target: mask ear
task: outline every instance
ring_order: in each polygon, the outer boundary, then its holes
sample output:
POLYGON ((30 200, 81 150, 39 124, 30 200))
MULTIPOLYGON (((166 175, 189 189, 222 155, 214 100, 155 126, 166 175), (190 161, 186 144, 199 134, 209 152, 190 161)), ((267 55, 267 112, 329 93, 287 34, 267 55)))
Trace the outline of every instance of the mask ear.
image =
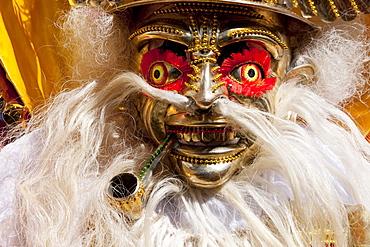
POLYGON ((286 78, 287 80, 294 79, 298 79, 300 83, 306 83, 312 81, 314 77, 315 73, 315 68, 313 65, 309 64, 303 64, 298 66, 297 66, 292 69, 288 72, 287 71, 286 78))

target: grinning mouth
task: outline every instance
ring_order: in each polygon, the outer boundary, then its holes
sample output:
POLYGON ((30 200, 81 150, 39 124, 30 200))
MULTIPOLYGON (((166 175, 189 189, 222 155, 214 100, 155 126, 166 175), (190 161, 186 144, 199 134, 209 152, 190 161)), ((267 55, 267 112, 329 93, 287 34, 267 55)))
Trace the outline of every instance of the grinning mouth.
POLYGON ((249 152, 249 140, 241 134, 239 129, 231 126, 221 117, 211 117, 196 119, 189 118, 185 119, 180 117, 172 119, 174 121, 167 121, 166 126, 167 134, 176 134, 174 139, 176 140, 169 155, 171 160, 175 165, 176 170, 187 179, 190 184, 197 187, 208 188, 216 187, 227 181, 236 171, 242 167, 241 161, 249 152))
POLYGON ((188 162, 199 165, 212 165, 234 161, 242 156, 246 147, 240 140, 239 133, 231 127, 224 127, 198 126, 187 126, 177 125, 175 126, 167 126, 167 133, 175 133, 178 145, 176 145, 172 151, 171 156, 184 162, 188 162))

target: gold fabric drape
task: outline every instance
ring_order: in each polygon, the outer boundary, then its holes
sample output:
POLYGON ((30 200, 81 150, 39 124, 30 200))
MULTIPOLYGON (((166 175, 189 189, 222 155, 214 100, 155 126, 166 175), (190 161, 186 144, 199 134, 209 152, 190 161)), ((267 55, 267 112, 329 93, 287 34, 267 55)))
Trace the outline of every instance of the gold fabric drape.
POLYGON ((53 92, 58 90, 61 77, 61 73, 55 51, 56 41, 55 35, 57 31, 54 23, 63 9, 69 7, 67 0, 1 0, 0 7, 0 57, 2 65, 6 71, 9 79, 14 85, 22 101, 31 111, 38 104, 42 102, 50 96, 53 92))

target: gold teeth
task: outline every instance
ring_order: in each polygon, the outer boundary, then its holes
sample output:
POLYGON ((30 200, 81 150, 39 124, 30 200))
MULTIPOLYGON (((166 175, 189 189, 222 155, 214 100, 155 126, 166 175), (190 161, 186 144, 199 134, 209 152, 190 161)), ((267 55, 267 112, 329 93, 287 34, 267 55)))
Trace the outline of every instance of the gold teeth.
POLYGON ((206 3, 202 3, 196 2, 198 3, 179 3, 175 4, 175 8, 171 9, 167 9, 163 10, 155 11, 154 14, 159 15, 169 14, 176 13, 198 13, 221 14, 229 14, 233 15, 246 16, 258 19, 263 19, 263 15, 258 14, 249 12, 246 8, 239 6, 232 6, 232 5, 225 7, 221 5, 215 4, 206 3))
MULTIPOLYGON (((201 90, 199 88, 194 85, 191 84, 187 82, 183 83, 185 84, 185 86, 191 89, 196 92, 199 92, 201 90)), ((195 76, 193 75, 187 75, 190 77, 191 76, 195 76)))
POLYGON ((141 199, 145 194, 144 188, 142 183, 140 183, 140 187, 137 192, 133 195, 127 198, 122 199, 109 196, 107 196, 108 203, 119 211, 123 213, 131 211, 136 209, 142 205, 142 201, 141 199))
POLYGON ((231 162, 239 158, 243 155, 244 151, 242 151, 238 153, 233 155, 225 156, 217 158, 210 159, 206 159, 194 157, 180 155, 171 153, 170 155, 177 159, 187 162, 202 165, 216 165, 222 163, 226 163, 231 162))
POLYGON ((172 27, 159 25, 151 25, 139 29, 130 35, 129 40, 131 40, 135 37, 146 32, 151 32, 155 31, 158 32, 162 32, 179 35, 184 35, 184 32, 178 29, 172 27))
POLYGON ((244 29, 234 30, 230 31, 228 34, 229 37, 233 37, 234 38, 247 35, 264 35, 269 37, 279 44, 283 49, 288 50, 288 47, 281 39, 271 32, 266 30, 256 29, 242 28, 244 29))
POLYGON ((228 131, 230 132, 202 132, 182 133, 180 132, 176 133, 176 138, 179 140, 183 140, 187 142, 201 142, 208 143, 214 141, 223 141, 221 142, 232 140, 236 137, 236 133, 232 131, 228 131))

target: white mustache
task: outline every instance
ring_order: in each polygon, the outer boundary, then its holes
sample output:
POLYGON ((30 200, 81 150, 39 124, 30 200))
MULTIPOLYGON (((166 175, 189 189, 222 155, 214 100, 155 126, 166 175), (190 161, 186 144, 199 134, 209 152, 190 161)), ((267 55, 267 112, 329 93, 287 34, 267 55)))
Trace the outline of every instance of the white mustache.
POLYGON ((255 108, 243 105, 241 103, 235 102, 225 97, 215 100, 213 108, 214 112, 221 115, 227 119, 236 126, 240 127, 240 131, 245 135, 251 134, 260 136, 266 141, 273 136, 279 135, 279 132, 274 125, 273 121, 286 121, 281 119, 280 119, 267 112, 262 111, 255 108))
MULTIPOLYGON (((224 117, 229 120, 231 124, 240 127, 245 134, 249 133, 261 135, 269 139, 272 134, 279 135, 279 133, 274 126, 276 121, 281 121, 285 122, 286 120, 281 119, 267 112, 243 105, 242 104, 231 100, 225 96, 226 97, 221 97, 215 100, 212 107, 212 111, 224 117)), ((198 109, 193 99, 192 99, 177 92, 164 90, 150 86, 143 78, 135 74, 132 74, 133 80, 128 81, 128 86, 132 87, 135 91, 143 93, 154 99, 170 104, 179 110, 185 112, 192 114, 198 109)))
POLYGON ((132 73, 133 78, 134 79, 129 81, 129 86, 134 87, 135 91, 144 93, 152 98, 156 99, 165 103, 171 104, 172 105, 178 109, 187 112, 192 111, 194 103, 191 99, 185 96, 173 91, 170 91, 164 90, 150 86, 144 79, 137 75, 132 73))

